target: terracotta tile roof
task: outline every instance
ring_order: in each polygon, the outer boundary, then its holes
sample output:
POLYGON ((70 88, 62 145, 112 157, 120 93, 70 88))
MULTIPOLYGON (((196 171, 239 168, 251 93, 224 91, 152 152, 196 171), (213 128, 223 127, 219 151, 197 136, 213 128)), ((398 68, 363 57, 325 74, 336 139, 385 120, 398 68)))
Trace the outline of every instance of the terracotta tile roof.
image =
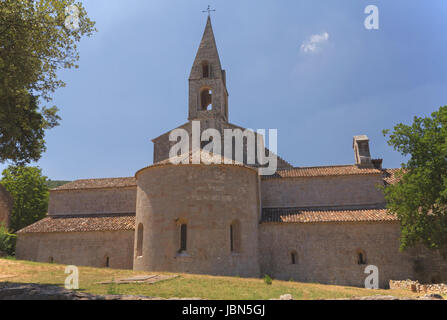
POLYGON ((388 213, 386 209, 361 209, 349 210, 333 209, 319 210, 311 209, 289 208, 263 208, 261 223, 304 223, 339 222, 374 222, 378 221, 382 222, 391 221, 399 221, 396 217, 388 213))
POLYGON ((135 214, 110 214, 106 215, 98 215, 56 216, 49 216, 37 222, 18 231, 17 233, 44 233, 67 232, 81 232, 104 231, 133 230, 135 229, 135 214))
POLYGON ((374 174, 381 174, 381 170, 373 168, 360 168, 355 165, 340 165, 336 166, 331 166, 309 167, 299 167, 291 169, 279 170, 274 175, 268 176, 264 176, 263 179, 280 178, 306 177, 327 176, 355 175, 374 174))
POLYGON ((397 183, 400 179, 401 178, 397 176, 397 173, 402 169, 400 168, 396 168, 392 169, 383 169, 382 171, 385 184, 392 184, 397 183))
POLYGON ((87 179, 77 180, 63 185, 53 189, 51 189, 57 191, 62 190, 71 190, 92 189, 111 188, 132 187, 136 187, 136 179, 133 177, 125 177, 123 178, 116 178, 94 179, 87 179))
POLYGON ((167 165, 176 165, 170 161, 174 160, 181 163, 177 164, 182 166, 181 161, 188 158, 189 163, 193 164, 192 162, 193 156, 200 156, 200 163, 206 165, 211 163, 211 161, 215 162, 219 162, 223 165, 229 165, 241 167, 248 168, 252 170, 257 170, 253 166, 244 164, 240 162, 233 160, 227 158, 223 156, 218 154, 210 153, 201 149, 199 151, 186 153, 181 155, 177 158, 170 158, 160 161, 141 169, 137 171, 136 176, 141 172, 149 168, 167 165), (224 163, 226 159, 228 163, 224 163))

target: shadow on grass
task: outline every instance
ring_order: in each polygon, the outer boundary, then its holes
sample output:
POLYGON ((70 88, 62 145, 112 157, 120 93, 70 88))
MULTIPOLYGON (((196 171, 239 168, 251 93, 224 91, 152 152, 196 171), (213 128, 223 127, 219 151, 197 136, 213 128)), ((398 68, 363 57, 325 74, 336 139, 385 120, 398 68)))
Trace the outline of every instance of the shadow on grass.
POLYGON ((27 283, 4 282, 0 282, 0 300, 98 300, 102 297, 82 292, 79 290, 68 290, 63 287, 56 285, 45 284, 27 283))

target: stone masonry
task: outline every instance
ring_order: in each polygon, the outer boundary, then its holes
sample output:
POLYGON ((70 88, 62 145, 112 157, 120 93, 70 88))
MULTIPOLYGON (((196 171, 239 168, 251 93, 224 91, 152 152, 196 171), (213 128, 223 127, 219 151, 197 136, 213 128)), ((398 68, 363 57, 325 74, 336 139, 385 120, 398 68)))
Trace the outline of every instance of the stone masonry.
MULTIPOLYGON (((229 164, 209 164, 203 163, 174 165, 169 160, 169 151, 176 141, 169 141, 169 131, 154 139, 154 164, 137 171, 134 177, 78 180, 50 191, 50 203, 47 217, 19 231, 16 253, 18 259, 79 265, 153 271, 185 272, 202 274, 259 277, 267 274, 277 279, 355 286, 364 286, 367 265, 378 266, 380 287, 387 288, 390 280, 417 280, 421 283, 442 283, 447 281, 447 263, 438 252, 419 247, 403 252, 399 251, 400 226, 397 217, 388 212, 381 188, 398 182, 398 169, 382 169, 382 159, 372 159, 367 135, 358 135, 353 138, 354 164, 314 167, 295 167, 278 156, 278 170, 271 176, 259 176, 259 164, 247 163, 247 142, 244 142, 244 159, 240 163, 229 158, 229 164)), ((221 64, 209 16, 205 29, 189 78, 188 121, 176 128, 185 129, 191 140, 193 121, 200 121, 201 132, 211 127, 222 134, 225 129, 245 129, 229 122, 227 75, 221 64)), ((2 208, 2 191, 0 187, 0 220, 6 220, 2 208)), ((188 158, 194 154, 190 150, 181 156, 188 158)), ((212 156, 224 157, 223 152, 212 156)))

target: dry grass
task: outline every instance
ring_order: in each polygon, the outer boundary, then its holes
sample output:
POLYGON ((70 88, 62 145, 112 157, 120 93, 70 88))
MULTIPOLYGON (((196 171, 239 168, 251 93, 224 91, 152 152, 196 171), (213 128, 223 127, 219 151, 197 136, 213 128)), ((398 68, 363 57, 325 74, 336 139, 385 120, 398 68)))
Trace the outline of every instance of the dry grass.
MULTIPOLYGON (((351 287, 273 280, 273 285, 268 285, 261 279, 182 274, 176 278, 152 284, 143 284, 145 283, 112 285, 96 284, 99 282, 139 275, 149 275, 155 273, 143 272, 135 272, 128 270, 103 269, 87 267, 79 267, 79 283, 81 291, 97 294, 125 294, 167 298, 177 297, 182 298, 192 297, 217 300, 225 299, 240 300, 259 300, 277 298, 283 294, 291 294, 296 299, 325 299, 348 298, 354 296, 365 296, 378 294, 400 296, 413 296, 410 292, 398 290, 373 290, 351 287)), ((51 284, 63 286, 66 277, 64 265, 50 264, 0 259, 0 282, 5 281, 23 283, 30 283, 51 284), (8 276, 6 279, 1 276, 8 276)))

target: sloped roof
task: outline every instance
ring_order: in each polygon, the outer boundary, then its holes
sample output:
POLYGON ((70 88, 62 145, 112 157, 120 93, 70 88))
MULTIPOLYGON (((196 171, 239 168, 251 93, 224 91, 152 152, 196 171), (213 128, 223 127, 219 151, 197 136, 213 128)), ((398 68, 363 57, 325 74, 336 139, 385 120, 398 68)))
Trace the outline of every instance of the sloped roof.
POLYGON ((17 233, 48 233, 81 232, 106 231, 133 230, 135 229, 135 214, 105 214, 103 215, 87 215, 65 216, 49 216, 37 222, 18 231, 17 233))
POLYGON ((391 169, 383 169, 383 174, 384 182, 387 184, 394 184, 400 181, 401 177, 398 176, 398 173, 403 169, 399 168, 395 168, 391 169))
POLYGON ((92 179, 84 179, 73 181, 53 189, 51 189, 57 191, 60 190, 73 190, 90 189, 113 188, 132 187, 136 187, 136 179, 133 177, 124 177, 120 178, 114 178, 92 179))
MULTIPOLYGON (((306 167, 289 169, 278 170, 276 174, 269 176, 262 176, 263 180, 278 178, 311 177, 328 176, 356 175, 377 174, 382 174, 384 180, 386 184, 392 184, 398 182, 399 180, 396 174, 402 169, 386 169, 380 170, 372 168, 359 168, 354 165, 343 165, 339 166, 306 167)), ((124 177, 122 178, 88 179, 77 180, 58 187, 52 190, 56 191, 61 190, 75 190, 92 189, 111 188, 136 187, 136 177, 124 177)), ((210 155, 206 152, 201 152, 202 159, 217 159, 220 157, 222 164, 225 158, 219 155, 212 154, 210 155)), ((158 162, 151 166, 170 164, 171 159, 167 159, 162 161, 158 162)), ((182 159, 189 157, 189 161, 192 162, 192 152, 179 157, 182 159)), ((245 166, 243 164, 232 160, 233 165, 245 166)))
POLYGON ((212 64, 216 65, 216 69, 220 71, 222 68, 217 47, 215 38, 211 22, 211 18, 212 17, 208 16, 206 24, 204 31, 193 65, 189 78, 193 79, 198 75, 197 70, 194 73, 196 67, 200 65, 205 60, 212 64))
POLYGON ((242 167, 247 168, 253 170, 257 170, 252 167, 244 164, 240 162, 227 158, 219 154, 210 153, 201 149, 193 153, 192 151, 179 156, 175 158, 169 158, 153 164, 139 170, 136 174, 137 175, 142 171, 149 168, 166 165, 175 165, 175 163, 180 162, 178 165, 182 165, 181 162, 183 160, 188 159, 189 164, 192 164, 193 158, 197 157, 200 161, 199 165, 200 164, 212 164, 211 161, 215 162, 219 162, 223 165, 230 165, 242 167))
POLYGON ((308 167, 300 167, 289 169, 278 170, 274 175, 264 176, 263 179, 283 178, 304 177, 331 176, 354 175, 376 174, 380 174, 383 172, 381 170, 373 168, 360 168, 355 165, 338 165, 334 166, 330 166, 308 167))
POLYGON ((317 209, 283 208, 264 208, 262 211, 262 216, 261 223, 310 223, 333 222, 387 222, 398 221, 397 217, 388 213, 387 209, 352 209, 348 210, 342 209, 328 209, 322 210, 317 209))

